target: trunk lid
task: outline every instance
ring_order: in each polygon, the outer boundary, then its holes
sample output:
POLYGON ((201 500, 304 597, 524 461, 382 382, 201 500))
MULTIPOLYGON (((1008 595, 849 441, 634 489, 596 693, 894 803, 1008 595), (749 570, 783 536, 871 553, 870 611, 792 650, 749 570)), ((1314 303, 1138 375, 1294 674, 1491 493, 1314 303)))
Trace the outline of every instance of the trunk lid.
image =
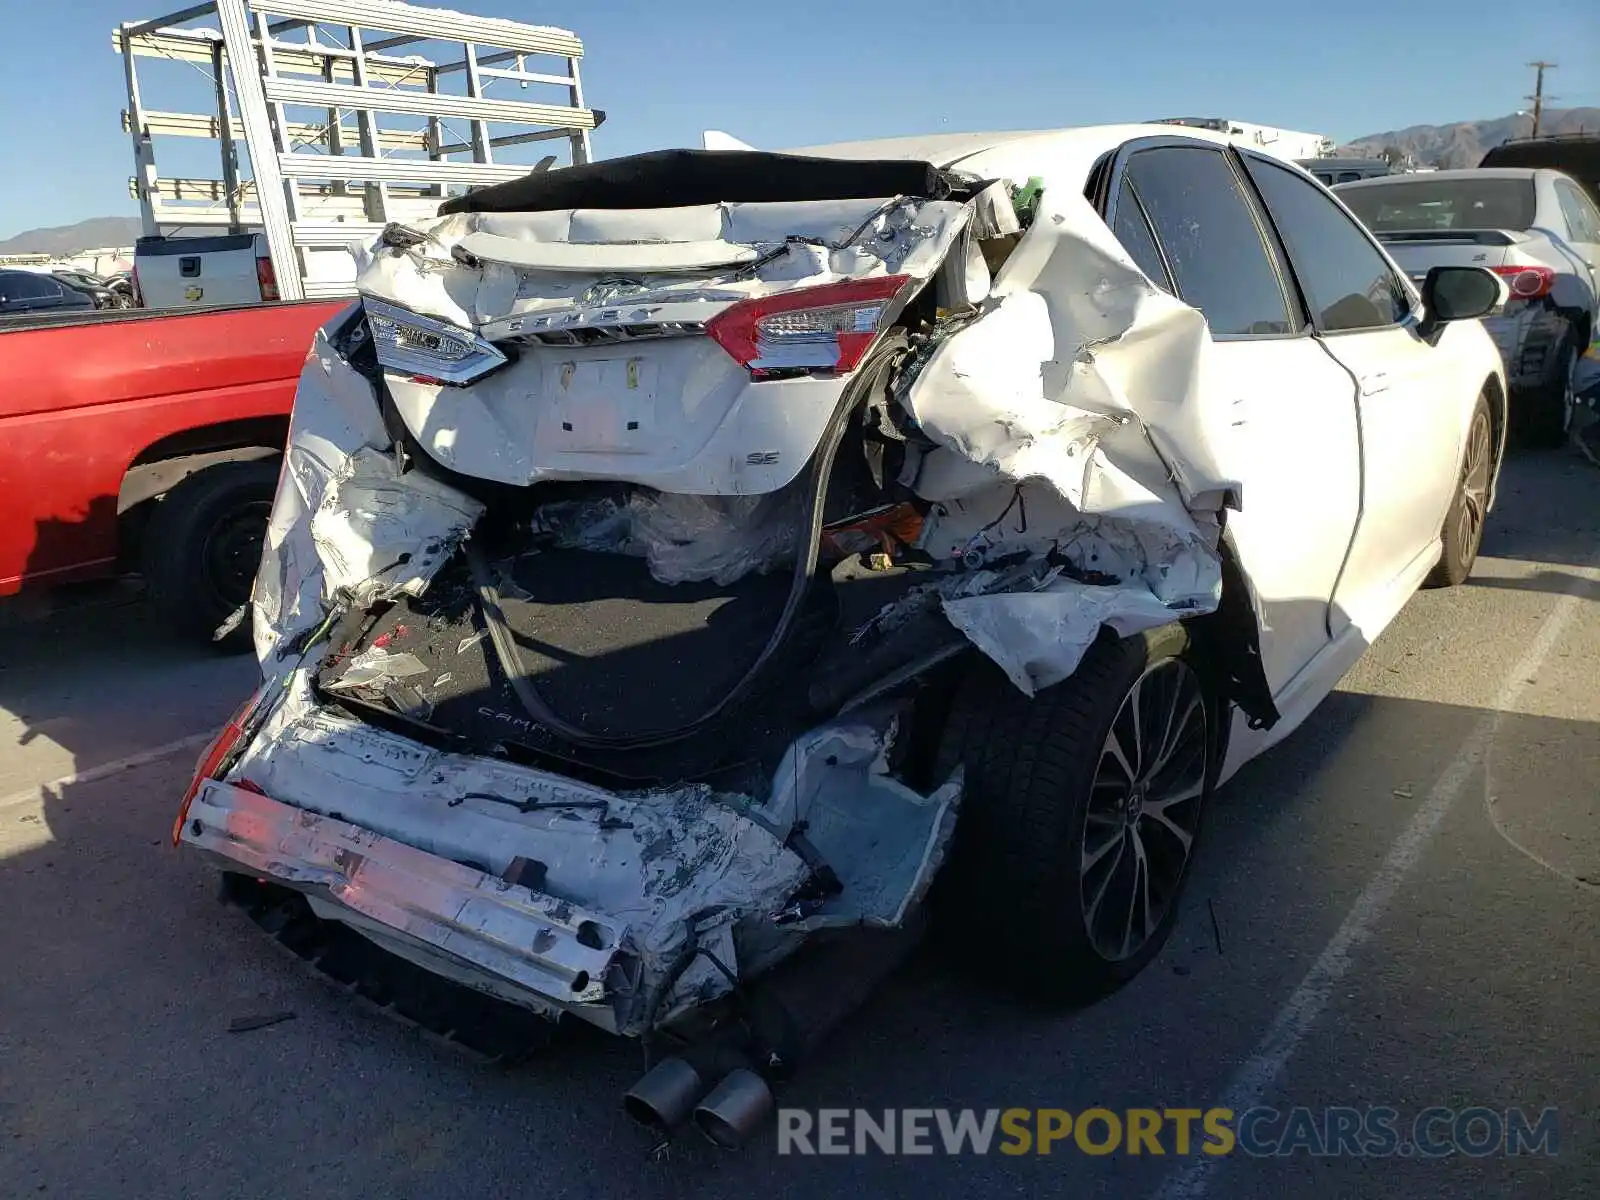
MULTIPOLYGON (((680 208, 453 214, 414 234, 399 253, 378 255, 359 281, 367 299, 443 323, 410 339, 474 343, 493 368, 467 379, 427 365, 426 355, 384 358, 388 388, 409 431, 440 464, 464 475, 518 486, 549 480, 609 480, 695 495, 762 495, 790 483, 808 458, 863 351, 908 303, 942 304, 948 295, 918 301, 955 247, 964 268, 983 261, 966 236, 973 208, 962 199, 883 196, 832 200, 706 204, 680 208)), ((974 284, 987 290, 987 271, 974 284)))
POLYGON ((1491 268, 1519 264, 1522 260, 1517 256, 1516 247, 1533 239, 1531 234, 1505 229, 1442 230, 1378 232, 1378 238, 1401 268, 1419 284, 1430 268, 1437 266, 1475 266, 1491 268))

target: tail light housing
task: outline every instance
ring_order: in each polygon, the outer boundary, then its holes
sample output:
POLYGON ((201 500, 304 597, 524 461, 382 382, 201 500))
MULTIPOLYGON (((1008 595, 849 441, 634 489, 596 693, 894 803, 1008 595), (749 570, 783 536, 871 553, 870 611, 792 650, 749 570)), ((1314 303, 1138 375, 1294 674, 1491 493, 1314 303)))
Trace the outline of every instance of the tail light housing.
POLYGON ((1549 294, 1553 287, 1555 272, 1549 267, 1534 265, 1516 265, 1512 266, 1496 266, 1489 269, 1506 280, 1512 298, 1527 300, 1536 299, 1549 294))
POLYGON ((858 365, 881 331, 898 316, 909 296, 911 277, 902 274, 809 287, 738 302, 708 321, 705 330, 735 361, 749 370, 753 378, 793 372, 849 373, 858 365))
POLYGON ((277 301, 281 298, 271 257, 256 257, 256 273, 262 301, 267 302, 277 301))
POLYGON ((192 803, 205 782, 219 775, 244 736, 250 720, 263 697, 263 691, 258 689, 233 715, 215 738, 199 756, 193 777, 183 797, 172 831, 172 844, 177 847, 192 803))
POLYGON ((508 355, 472 330, 369 297, 364 297, 363 306, 378 362, 386 370, 409 377, 413 382, 465 386, 509 363, 508 355))

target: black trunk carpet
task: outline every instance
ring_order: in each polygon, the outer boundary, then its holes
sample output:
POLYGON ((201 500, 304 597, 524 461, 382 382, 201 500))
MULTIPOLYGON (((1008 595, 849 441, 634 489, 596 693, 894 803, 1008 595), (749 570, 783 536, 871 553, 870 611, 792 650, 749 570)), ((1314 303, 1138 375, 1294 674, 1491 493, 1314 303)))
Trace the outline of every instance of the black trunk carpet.
MULTIPOLYGON (((516 640, 528 677, 548 706, 563 719, 597 735, 641 735, 681 727, 718 703, 746 672, 776 626, 791 584, 789 571, 747 577, 731 585, 658 583, 640 558, 575 550, 546 550, 492 562, 508 627, 516 640)), ((579 748, 554 737, 528 719, 496 658, 464 559, 459 557, 441 571, 422 598, 401 598, 349 644, 329 656, 318 680, 327 693, 377 716, 386 712, 432 727, 480 749, 517 746, 605 782, 652 783, 713 776, 718 770, 759 763, 768 771, 790 739, 812 723, 807 707, 808 665, 837 630, 838 610, 829 587, 813 586, 791 636, 748 696, 701 734, 681 744, 636 751, 579 748), (372 646, 418 659, 425 670, 354 691, 336 686, 353 659, 372 646)))

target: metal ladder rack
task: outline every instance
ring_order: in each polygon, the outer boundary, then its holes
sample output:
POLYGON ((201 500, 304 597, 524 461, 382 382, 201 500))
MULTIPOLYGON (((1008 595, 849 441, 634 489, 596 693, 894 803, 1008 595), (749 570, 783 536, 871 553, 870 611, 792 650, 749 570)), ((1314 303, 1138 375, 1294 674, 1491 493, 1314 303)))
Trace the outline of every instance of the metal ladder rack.
POLYGON ((496 161, 496 152, 548 141, 563 142, 574 165, 591 160, 590 135, 606 115, 585 105, 580 72, 583 43, 570 31, 383 0, 212 0, 151 20, 125 23, 112 33, 114 46, 124 57, 128 103, 122 122, 133 143, 136 171, 129 188, 139 201, 145 235, 191 226, 264 231, 283 300, 353 293, 354 261, 344 250, 353 242, 370 242, 387 222, 429 217, 447 195, 551 168, 557 155, 546 154, 533 164, 496 161), (145 108, 137 60, 153 57, 188 63, 211 77, 215 111, 199 114, 145 108), (155 136, 214 139, 219 145, 220 179, 162 178, 155 167, 155 136), (540 100, 506 99, 487 94, 492 84, 539 90, 540 100), (241 174, 240 142, 248 153, 249 179, 241 174), (208 18, 218 27, 196 29, 190 23, 208 18))

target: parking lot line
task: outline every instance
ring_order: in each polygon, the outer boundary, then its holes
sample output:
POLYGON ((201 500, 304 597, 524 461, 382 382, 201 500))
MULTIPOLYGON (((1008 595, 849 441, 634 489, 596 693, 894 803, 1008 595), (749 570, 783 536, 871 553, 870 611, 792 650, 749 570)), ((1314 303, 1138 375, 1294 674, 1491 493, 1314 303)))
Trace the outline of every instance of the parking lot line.
MULTIPOLYGON (((1525 653, 1505 675, 1490 708, 1476 724, 1346 914, 1337 930, 1274 1018, 1267 1032, 1230 1082, 1218 1106, 1240 1113, 1258 1104, 1322 1013, 1335 987, 1351 969, 1354 951, 1372 934, 1394 896, 1418 862, 1436 830, 1489 750, 1504 714, 1515 705, 1561 637, 1581 603, 1580 588, 1594 580, 1594 570, 1574 576, 1525 653)), ((1211 1178, 1223 1158, 1198 1157, 1182 1170, 1167 1177, 1154 1193, 1153 1200, 1195 1200, 1206 1195, 1211 1178)))
POLYGON ((0 810, 38 799, 39 794, 48 790, 58 790, 77 784, 92 783, 115 775, 124 771, 155 763, 187 750, 199 748, 216 736, 214 729, 197 733, 81 771, 33 785, 0 798, 0 810))

